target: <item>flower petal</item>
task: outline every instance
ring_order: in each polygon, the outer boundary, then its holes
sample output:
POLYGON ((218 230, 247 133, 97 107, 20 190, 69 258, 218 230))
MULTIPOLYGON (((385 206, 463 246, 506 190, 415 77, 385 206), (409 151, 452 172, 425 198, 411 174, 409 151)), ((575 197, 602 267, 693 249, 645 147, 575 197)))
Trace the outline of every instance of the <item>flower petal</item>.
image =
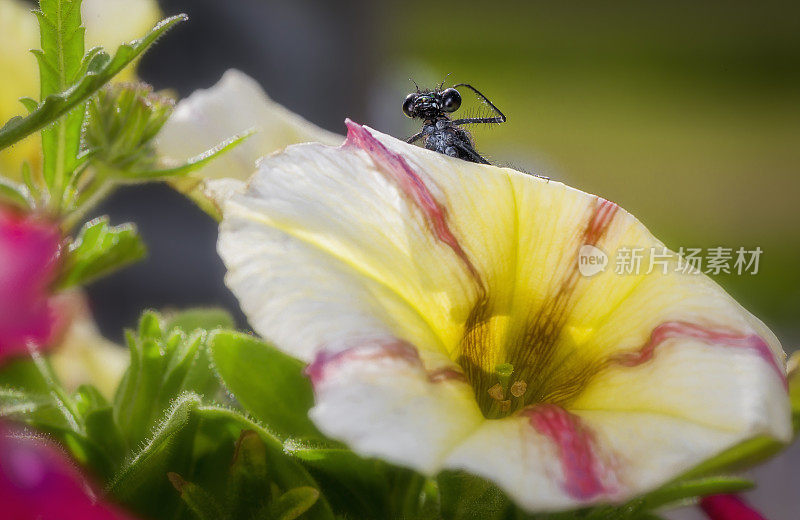
POLYGON ((244 193, 223 189, 231 197, 223 201, 224 220, 221 227, 218 249, 229 270, 226 281, 240 301, 254 328, 281 348, 310 362, 317 351, 338 338, 394 335, 416 346, 422 352, 445 353, 456 344, 463 329, 453 322, 465 320, 478 291, 473 275, 449 245, 431 236, 426 218, 391 179, 360 149, 351 145, 341 149, 311 144, 289 148, 285 153, 266 158, 244 193))
POLYGON ((674 329, 674 333, 658 331, 653 334, 657 342, 653 359, 640 364, 612 366, 593 379, 571 406, 574 410, 602 410, 618 412, 640 412, 657 413, 724 431, 740 432, 746 438, 762 433, 787 442, 791 437, 791 421, 787 413, 788 399, 783 380, 777 375, 774 360, 769 352, 765 354, 759 336, 737 336, 743 339, 697 337, 696 327, 678 322, 668 322, 662 326, 674 329))
POLYGON ((133 517, 111 504, 98 501, 94 493, 74 464, 52 443, 42 438, 34 436, 7 422, 0 421, 0 500, 5 518, 20 520, 131 520, 133 517))
POLYGON ((104 396, 111 399, 129 363, 129 353, 122 347, 104 338, 99 331, 89 308, 89 303, 84 293, 76 290, 58 294, 58 302, 62 308, 67 308, 72 316, 62 337, 58 342, 49 359, 59 380, 68 391, 75 391, 81 384, 90 383, 99 389, 104 396))
MULTIPOLYGON (((18 0, 1 0, 0 5, 0 46, 3 50, 0 54, 0 87, 0 122, 4 123, 15 116, 24 115, 25 109, 18 99, 25 96, 37 97, 39 84, 36 62, 29 54, 29 50, 38 46, 38 29, 35 16, 30 13, 31 5, 18 0)), ((23 160, 28 160, 35 171, 41 162, 40 140, 38 135, 33 135, 0 152, 0 175, 14 179, 19 179, 23 160)))
POLYGON ((58 330, 60 322, 60 314, 51 300, 48 287, 57 273, 61 236, 58 226, 52 222, 32 216, 24 216, 0 207, 0 362, 7 357, 28 354, 27 344, 30 340, 43 348, 58 330))
POLYGON ((729 445, 741 437, 738 432, 723 431, 660 414, 615 412, 569 412, 551 405, 542 405, 517 416, 495 421, 487 421, 470 437, 457 448, 445 464, 449 468, 466 470, 496 482, 521 506, 532 511, 568 509, 596 503, 623 501, 634 495, 656 488, 702 460, 716 454, 720 445, 729 445))
POLYGON ((700 500, 700 507, 710 520, 766 520, 764 517, 752 508, 742 499, 735 495, 715 495, 706 497, 700 500))
POLYGON ((191 178, 177 181, 175 185, 180 190, 189 193, 196 199, 203 196, 197 188, 202 178, 229 178, 245 180, 255 171, 256 160, 288 145, 307 141, 320 142, 333 145, 341 143, 343 138, 316 126, 271 100, 256 81, 238 70, 230 69, 225 73, 217 84, 207 90, 199 90, 178 103, 173 114, 158 135, 156 146, 163 159, 167 162, 180 163, 203 152, 236 135, 255 129, 256 133, 227 153, 216 159, 191 178))
POLYGON ((378 456, 400 465, 409 466, 429 475, 436 474, 452 447, 484 420, 475 402, 471 388, 456 372, 426 371, 414 347, 393 337, 350 339, 348 346, 333 353, 321 352, 307 370, 314 387, 316 401, 309 416, 328 435, 346 442, 359 453, 369 456, 378 456))
MULTIPOLYGON (((81 4, 82 23, 86 28, 86 47, 102 46, 111 54, 121 44, 141 37, 156 24, 161 15, 158 4, 155 0, 83 0, 81 4)), ((126 71, 122 79, 128 79, 133 76, 132 71, 126 71)))

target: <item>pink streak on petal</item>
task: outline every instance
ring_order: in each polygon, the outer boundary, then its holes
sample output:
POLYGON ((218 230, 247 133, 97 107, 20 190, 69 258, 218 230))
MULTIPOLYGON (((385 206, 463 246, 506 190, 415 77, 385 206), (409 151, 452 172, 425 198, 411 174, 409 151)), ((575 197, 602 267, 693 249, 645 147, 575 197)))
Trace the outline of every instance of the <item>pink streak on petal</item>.
POLYGON ((597 202, 593 216, 585 232, 584 244, 592 245, 596 245, 600 238, 604 235, 618 210, 619 206, 615 203, 602 198, 598 197, 597 202))
POLYGON ((591 431, 583 424, 578 416, 571 414, 559 406, 548 404, 542 404, 522 411, 523 415, 527 416, 532 427, 539 433, 547 437, 556 445, 564 477, 564 489, 571 496, 579 500, 588 500, 599 495, 614 492, 604 482, 604 476, 609 473, 597 456, 594 437, 591 431))
POLYGON ((786 388, 788 388, 787 378, 785 373, 776 360, 765 340, 757 334, 739 334, 721 329, 715 329, 683 321, 670 321, 661 324, 654 329, 647 343, 637 351, 619 354, 612 358, 612 362, 629 367, 637 366, 653 358, 656 348, 664 342, 671 339, 689 338, 696 339, 710 344, 750 350, 766 361, 781 380, 786 388))
POLYGON ((465 374, 460 371, 453 368, 446 367, 444 368, 437 369, 428 373, 428 378, 430 382, 435 383, 450 381, 466 382, 467 380, 465 374))
POLYGON ((702 498, 700 502, 700 507, 710 520, 767 520, 763 516, 746 504, 742 499, 735 495, 726 494, 728 495, 713 495, 702 498))
POLYGON ((59 259, 61 237, 57 224, 32 216, 24 216, 0 207, 0 362, 11 356, 26 354, 28 341, 45 347, 56 328, 57 314, 49 298, 48 286, 55 277, 59 259))
POLYGON ((330 352, 324 349, 319 351, 313 361, 305 368, 305 373, 311 381, 313 387, 317 387, 338 368, 351 361, 376 361, 388 359, 395 360, 402 360, 410 365, 422 368, 422 363, 416 348, 405 341, 395 338, 385 338, 381 339, 369 338, 355 345, 335 352, 330 352))
POLYGON ((47 440, 26 433, 9 423, 0 421, 0 512, 0 517, 12 520, 134 520, 131 516, 112 505, 96 501, 94 493, 79 471, 60 449, 47 440))
POLYGON ((366 127, 347 119, 346 123, 348 130, 345 146, 353 145, 367 152, 373 160, 400 188, 422 213, 428 226, 432 231, 436 238, 447 245, 462 260, 473 277, 480 282, 480 276, 466 253, 451 230, 448 223, 446 207, 439 202, 422 179, 401 155, 391 151, 373 136, 366 127))

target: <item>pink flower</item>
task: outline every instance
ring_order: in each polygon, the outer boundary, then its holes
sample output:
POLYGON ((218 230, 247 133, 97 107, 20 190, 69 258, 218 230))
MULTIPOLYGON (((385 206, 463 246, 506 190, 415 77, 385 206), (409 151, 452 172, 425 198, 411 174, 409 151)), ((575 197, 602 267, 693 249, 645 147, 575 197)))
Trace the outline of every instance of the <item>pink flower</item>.
POLYGON ((24 215, 0 207, 0 362, 10 357, 27 353, 27 341, 45 348, 58 329, 57 317, 49 290, 49 286, 55 277, 59 258, 61 238, 60 231, 55 223, 36 216, 24 215))
POLYGON ((0 422, 0 503, 2 507, 2 517, 11 520, 130 520, 134 518, 113 505, 98 501, 78 469, 56 445, 40 437, 29 434, 7 422, 0 422))
POLYGON ((739 497, 735 495, 727 494, 725 495, 715 495, 704 497, 700 502, 701 508, 710 520, 766 520, 763 516, 749 506, 739 497))

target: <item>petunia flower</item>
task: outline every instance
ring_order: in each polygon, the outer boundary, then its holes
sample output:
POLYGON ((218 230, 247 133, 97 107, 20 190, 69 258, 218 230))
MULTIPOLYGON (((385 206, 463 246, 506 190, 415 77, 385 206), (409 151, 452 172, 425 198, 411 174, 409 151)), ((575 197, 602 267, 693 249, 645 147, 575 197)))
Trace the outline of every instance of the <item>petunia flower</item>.
POLYGON ((65 313, 57 312, 56 308, 61 307, 59 300, 52 298, 48 286, 56 276, 61 246, 61 234, 57 223, 32 215, 21 215, 0 205, 0 363, 9 357, 27 355, 29 342, 40 347, 48 346, 65 323, 65 313))
POLYGON ((199 90, 179 102, 171 117, 158 134, 156 147, 166 165, 182 163, 186 160, 212 148, 222 141, 249 131, 255 131, 255 134, 225 154, 217 158, 194 175, 173 182, 174 186, 194 199, 200 206, 213 211, 203 193, 202 184, 204 179, 230 178, 244 180, 252 174, 257 159, 264 155, 298 142, 313 141, 334 145, 342 142, 342 137, 322 129, 316 126, 271 100, 255 80, 235 69, 229 69, 216 85, 208 89, 199 90))
POLYGON ((3 518, 18 520, 132 520, 132 516, 122 511, 117 506, 99 501, 97 496, 78 469, 56 445, 40 436, 31 434, 6 421, 0 421, 0 501, 3 518))
MULTIPOLYGON (((39 76, 36 61, 28 50, 40 47, 37 19, 31 12, 32 4, 17 0, 0 0, 0 106, 0 125, 12 117, 26 113, 24 107, 18 100, 22 97, 38 97, 39 87, 39 76)), ((160 16, 158 5, 155 0, 83 0, 81 7, 82 21, 86 29, 85 40, 87 50, 100 44, 112 53, 120 44, 140 37, 157 22, 160 16)), ((17 179, 23 161, 28 161, 35 170, 41 163, 41 140, 35 134, 0 153, 0 175, 17 179)), ((134 68, 130 67, 121 73, 117 79, 124 80, 134 78, 134 68)))
POLYGON ((700 507, 710 520, 766 520, 763 516, 753 509, 738 496, 729 494, 723 495, 714 495, 702 498, 700 501, 700 507))
POLYGON ((638 220, 612 202, 554 182, 506 168, 473 164, 425 150, 349 121, 344 145, 301 144, 264 158, 249 182, 209 182, 209 192, 223 212, 218 249, 227 267, 226 280, 254 329, 281 349, 309 363, 307 371, 316 395, 310 416, 321 431, 366 456, 375 456, 432 476, 444 469, 461 469, 492 480, 527 511, 563 510, 604 502, 617 503, 653 489, 728 448, 758 435, 788 442, 792 434, 782 347, 772 332, 706 276, 681 267, 679 256, 661 253, 663 246, 638 220), (628 248, 646 252, 639 274, 617 274, 612 266, 586 277, 579 270, 580 251, 609 254, 628 248), (651 247, 661 254, 656 268, 647 273, 651 247))

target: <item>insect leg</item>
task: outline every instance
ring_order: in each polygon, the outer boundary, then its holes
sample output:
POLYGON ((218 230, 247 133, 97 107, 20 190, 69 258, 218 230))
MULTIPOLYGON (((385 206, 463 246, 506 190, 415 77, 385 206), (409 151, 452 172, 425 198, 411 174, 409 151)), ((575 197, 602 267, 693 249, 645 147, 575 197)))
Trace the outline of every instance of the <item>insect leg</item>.
POLYGON ((405 140, 407 141, 406 142, 411 144, 426 136, 430 134, 430 132, 425 132, 427 131, 423 130, 405 140))
POLYGON ((474 92, 477 95, 499 115, 499 117, 489 118, 471 118, 453 121, 463 121, 457 124, 474 123, 499 123, 506 122, 507 118, 488 98, 475 88, 469 84, 461 83, 454 86, 454 88, 463 86, 468 88, 474 92))
POLYGON ((458 142, 453 145, 468 156, 468 160, 472 162, 484 164, 490 164, 488 160, 483 157, 469 145, 463 142, 458 142))

